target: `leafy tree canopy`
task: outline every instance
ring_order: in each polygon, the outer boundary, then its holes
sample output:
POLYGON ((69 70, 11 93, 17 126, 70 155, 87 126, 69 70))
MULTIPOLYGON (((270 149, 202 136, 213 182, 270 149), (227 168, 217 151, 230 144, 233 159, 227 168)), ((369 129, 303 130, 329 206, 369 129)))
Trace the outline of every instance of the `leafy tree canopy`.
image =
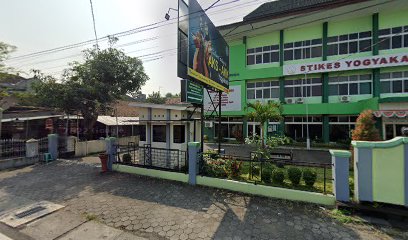
POLYGON ((375 122, 372 110, 366 110, 362 112, 361 112, 358 118, 357 117, 356 125, 355 129, 352 132, 352 140, 369 141, 379 141, 380 139, 380 135, 378 130, 375 126, 375 122))
POLYGON ((139 91, 149 78, 145 72, 141 59, 128 56, 122 51, 114 48, 112 46, 117 39, 111 39, 111 47, 101 50, 96 48, 84 51, 84 63, 74 62, 69 69, 65 70, 62 82, 58 82, 53 78, 36 72, 36 76, 43 81, 33 86, 39 102, 45 106, 55 107, 61 109, 67 113, 80 112, 88 129, 92 129, 100 112, 106 111, 109 106, 124 95, 133 93, 139 91))
POLYGON ((13 53, 11 52, 15 51, 16 47, 5 43, 0 41, 0 76, 1 78, 3 74, 7 73, 10 69, 5 66, 4 61, 6 60, 10 53, 13 53))
POLYGON ((150 103, 159 104, 164 104, 166 102, 166 98, 161 96, 160 92, 152 92, 152 94, 149 94, 146 100, 146 102, 150 103))

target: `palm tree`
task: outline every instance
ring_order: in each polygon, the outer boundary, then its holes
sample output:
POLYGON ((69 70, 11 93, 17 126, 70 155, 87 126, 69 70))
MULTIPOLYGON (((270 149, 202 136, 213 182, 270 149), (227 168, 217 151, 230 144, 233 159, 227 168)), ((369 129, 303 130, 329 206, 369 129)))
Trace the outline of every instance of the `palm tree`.
POLYGON ((254 103, 248 103, 247 105, 249 109, 253 108, 253 111, 251 111, 247 114, 248 118, 259 123, 260 123, 261 129, 260 135, 261 135, 262 148, 265 148, 265 142, 263 130, 264 124, 269 121, 280 121, 282 118, 281 114, 282 112, 281 106, 279 103, 273 102, 271 101, 266 104, 262 103, 258 101, 254 103))

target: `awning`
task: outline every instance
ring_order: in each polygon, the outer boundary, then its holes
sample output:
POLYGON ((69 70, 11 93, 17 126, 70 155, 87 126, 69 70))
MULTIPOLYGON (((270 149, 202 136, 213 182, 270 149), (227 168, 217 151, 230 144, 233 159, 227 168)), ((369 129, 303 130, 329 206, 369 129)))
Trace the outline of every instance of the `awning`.
POLYGON ((110 126, 115 126, 117 125, 122 126, 139 125, 139 117, 117 117, 117 118, 114 116, 98 116, 98 117, 97 121, 105 125, 110 126))
POLYGON ((62 115, 45 115, 47 116, 42 116, 26 117, 11 118, 7 118, 1 119, 1 122, 9 122, 16 121, 18 118, 18 121, 23 121, 36 120, 40 119, 57 118, 64 116, 62 115))
POLYGON ((408 110, 378 110, 380 111, 375 111, 373 112, 374 116, 378 118, 383 117, 391 118, 394 117, 400 118, 404 118, 408 116, 408 110))

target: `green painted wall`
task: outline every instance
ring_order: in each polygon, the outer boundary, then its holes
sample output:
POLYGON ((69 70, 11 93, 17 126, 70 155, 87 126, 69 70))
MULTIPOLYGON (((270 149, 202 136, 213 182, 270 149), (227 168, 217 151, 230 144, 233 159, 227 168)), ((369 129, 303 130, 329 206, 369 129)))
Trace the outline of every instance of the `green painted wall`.
POLYGON ((329 21, 328 24, 328 35, 329 37, 334 36, 353 33, 368 31, 372 31, 372 20, 371 16, 365 16, 363 17, 349 19, 342 21, 334 21, 336 22, 329 21))
POLYGON ((303 26, 299 28, 285 29, 284 32, 284 42, 287 43, 305 40, 315 39, 318 38, 322 38, 323 34, 323 29, 322 24, 314 24, 316 25, 303 26))
POLYGON ((262 36, 248 37, 247 40, 247 48, 264 47, 262 46, 274 45, 279 44, 279 31, 274 32, 270 33, 269 33, 261 35, 262 36))
POLYGON ((405 205, 405 199, 404 195, 405 191, 404 186, 404 145, 402 144, 398 146, 391 148, 373 148, 373 170, 372 174, 373 178, 373 201, 377 202, 381 202, 394 204, 401 205, 405 205))
POLYGON ((278 198, 290 200, 300 201, 332 206, 335 204, 335 200, 334 196, 310 192, 281 188, 258 185, 222 179, 215 178, 203 177, 197 176, 197 184, 205 186, 218 188, 225 189, 233 191, 240 192, 257 195, 268 197, 278 198))
POLYGON ((408 15, 407 13, 408 9, 408 5, 404 4, 403 6, 400 6, 400 9, 396 11, 397 10, 384 10, 379 12, 379 27, 380 29, 400 26, 407 25, 408 21, 408 15))

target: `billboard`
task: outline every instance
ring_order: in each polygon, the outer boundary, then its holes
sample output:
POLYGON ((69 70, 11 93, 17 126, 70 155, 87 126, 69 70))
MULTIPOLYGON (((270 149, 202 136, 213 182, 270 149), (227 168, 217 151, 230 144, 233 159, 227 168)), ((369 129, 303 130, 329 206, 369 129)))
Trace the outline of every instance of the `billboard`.
POLYGON ((196 0, 189 0, 189 13, 188 56, 188 68, 187 72, 189 76, 209 86, 221 91, 227 92, 229 87, 229 46, 196 0))
MULTIPOLYGON (((241 111, 242 109, 241 96, 241 88, 240 84, 235 86, 230 86, 228 93, 223 93, 221 96, 221 102, 222 110, 223 112, 236 111, 241 111)), ((219 101, 217 92, 211 91, 209 89, 209 95, 205 90, 204 95, 204 107, 207 111, 211 111, 212 107, 213 109, 212 102, 213 102, 215 106, 217 106, 219 101)))

